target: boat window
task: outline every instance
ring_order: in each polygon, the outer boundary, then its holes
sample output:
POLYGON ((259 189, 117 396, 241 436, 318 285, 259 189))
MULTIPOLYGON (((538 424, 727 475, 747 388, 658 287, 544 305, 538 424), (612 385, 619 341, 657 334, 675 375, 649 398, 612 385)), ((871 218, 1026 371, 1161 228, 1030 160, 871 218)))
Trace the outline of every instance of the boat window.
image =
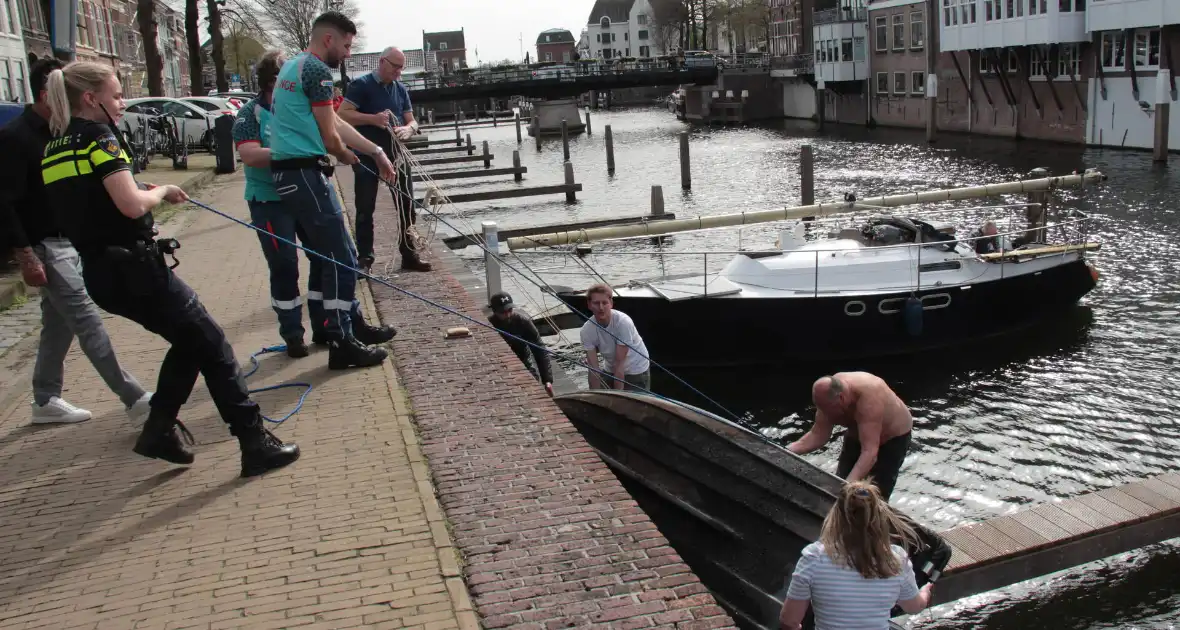
POLYGON ((919 265, 919 272, 930 272, 956 270, 961 269, 961 262, 956 260, 949 261, 945 261, 919 265))
POLYGON ((882 314, 892 314, 899 313, 902 309, 907 298, 888 298, 890 299, 881 300, 878 305, 878 311, 882 314))
POLYGON ((866 311, 866 305, 860 301, 848 301, 844 308, 846 315, 853 316, 858 316, 863 315, 866 311))
POLYGON ((951 302, 951 296, 946 293, 940 293, 936 294, 931 294, 921 297, 923 308, 925 310, 934 310, 948 307, 951 302))

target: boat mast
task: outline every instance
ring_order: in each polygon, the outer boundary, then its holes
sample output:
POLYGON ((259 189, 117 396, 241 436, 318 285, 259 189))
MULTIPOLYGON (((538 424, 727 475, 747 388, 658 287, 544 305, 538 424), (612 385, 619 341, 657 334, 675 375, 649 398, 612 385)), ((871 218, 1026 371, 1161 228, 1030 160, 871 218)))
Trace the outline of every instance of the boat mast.
POLYGON ((1091 169, 1081 174, 924 192, 918 192, 860 199, 855 202, 830 202, 760 211, 688 218, 619 226, 583 229, 509 238, 507 243, 510 250, 520 250, 612 239, 663 235, 682 232, 831 215, 856 210, 856 206, 895 207, 918 204, 954 201, 1003 195, 1047 191, 1059 188, 1078 187, 1103 181, 1106 177, 1098 171, 1091 169))

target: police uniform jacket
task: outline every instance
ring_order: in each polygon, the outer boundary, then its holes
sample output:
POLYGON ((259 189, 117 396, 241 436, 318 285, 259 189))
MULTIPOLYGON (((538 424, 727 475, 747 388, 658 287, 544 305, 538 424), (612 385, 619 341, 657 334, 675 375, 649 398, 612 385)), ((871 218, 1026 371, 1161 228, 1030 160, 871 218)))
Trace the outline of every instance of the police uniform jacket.
POLYGON ((138 241, 150 241, 154 234, 154 221, 150 212, 134 220, 122 214, 104 187, 103 180, 117 172, 131 170, 131 160, 108 125, 75 117, 70 122, 63 135, 52 140, 46 145, 41 165, 47 199, 57 219, 58 224, 82 256, 101 254, 109 246, 131 247, 138 241))

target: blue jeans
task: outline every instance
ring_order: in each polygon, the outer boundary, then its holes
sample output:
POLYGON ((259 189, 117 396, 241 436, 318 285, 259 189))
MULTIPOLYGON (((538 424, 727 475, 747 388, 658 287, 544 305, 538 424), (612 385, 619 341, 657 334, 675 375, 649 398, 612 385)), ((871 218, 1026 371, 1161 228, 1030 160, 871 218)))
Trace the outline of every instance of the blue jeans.
POLYGON ((359 310, 359 303, 355 298, 357 253, 349 234, 337 194, 332 185, 318 168, 309 168, 271 170, 276 189, 282 200, 278 205, 282 212, 293 217, 306 236, 305 246, 340 264, 331 264, 321 258, 318 271, 313 267, 312 275, 319 277, 320 295, 311 289, 313 280, 309 279, 309 312, 314 322, 324 321, 324 332, 329 338, 342 339, 352 335, 351 315, 359 310), (317 309, 322 307, 322 319, 317 315, 317 309), (314 305, 317 297, 322 299, 319 306, 314 305))
MULTIPOLYGON (((285 210, 282 203, 248 200, 252 224, 256 227, 269 233, 256 232, 269 269, 271 304, 278 318, 280 336, 285 340, 303 337, 305 332, 302 323, 302 299, 299 288, 299 272, 298 249, 280 239, 298 243, 309 248, 308 238, 293 214, 285 210)), ((313 333, 322 330, 325 317, 322 299, 322 259, 305 252, 310 264, 308 283, 308 309, 313 333)))

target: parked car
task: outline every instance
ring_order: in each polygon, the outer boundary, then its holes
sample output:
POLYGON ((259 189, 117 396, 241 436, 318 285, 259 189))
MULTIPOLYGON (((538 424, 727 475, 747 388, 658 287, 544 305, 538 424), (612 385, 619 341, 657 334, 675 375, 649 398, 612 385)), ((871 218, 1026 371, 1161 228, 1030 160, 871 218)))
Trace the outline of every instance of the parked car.
POLYGON ((198 105, 182 99, 163 97, 146 97, 127 100, 123 121, 119 126, 133 134, 138 133, 146 118, 166 114, 175 116, 179 132, 183 135, 185 143, 191 146, 200 146, 211 152, 215 146, 213 130, 216 119, 223 115, 222 110, 208 111, 198 105))
POLYGON ((215 113, 219 115, 226 114, 236 116, 238 111, 244 105, 246 101, 242 101, 235 98, 213 97, 184 97, 180 100, 191 103, 209 112, 215 113))
POLYGON ((244 91, 230 91, 228 92, 214 92, 207 95, 208 97, 228 99, 239 108, 244 105, 250 100, 256 97, 256 93, 244 91))

